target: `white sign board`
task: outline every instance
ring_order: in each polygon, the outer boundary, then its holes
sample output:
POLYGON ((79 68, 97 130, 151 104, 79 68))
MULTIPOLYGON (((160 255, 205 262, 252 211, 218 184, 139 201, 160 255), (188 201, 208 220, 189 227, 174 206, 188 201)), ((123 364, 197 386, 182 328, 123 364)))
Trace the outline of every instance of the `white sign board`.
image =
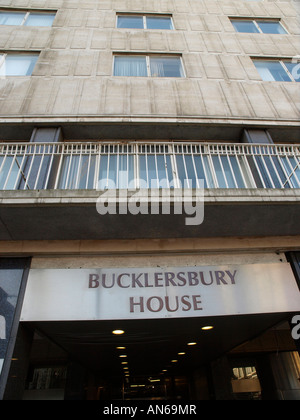
POLYGON ((141 319, 145 318, 192 317, 249 314, 285 312, 296 312, 300 310, 300 293, 289 264, 285 263, 276 264, 257 264, 230 266, 130 268, 90 269, 30 269, 21 317, 21 321, 86 320, 141 319))

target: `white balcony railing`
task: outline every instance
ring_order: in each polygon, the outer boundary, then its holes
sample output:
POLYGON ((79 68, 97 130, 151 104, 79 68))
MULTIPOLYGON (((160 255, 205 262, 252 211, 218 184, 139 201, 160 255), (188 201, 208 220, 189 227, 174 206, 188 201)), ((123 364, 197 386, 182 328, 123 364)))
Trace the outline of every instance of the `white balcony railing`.
POLYGON ((300 188, 300 146, 290 145, 217 144, 207 143, 184 143, 172 142, 156 143, 134 142, 95 142, 73 143, 65 142, 61 143, 0 143, 0 190, 79 189, 140 188, 177 188, 185 186, 192 188, 199 188, 199 180, 204 179, 205 188, 300 188))

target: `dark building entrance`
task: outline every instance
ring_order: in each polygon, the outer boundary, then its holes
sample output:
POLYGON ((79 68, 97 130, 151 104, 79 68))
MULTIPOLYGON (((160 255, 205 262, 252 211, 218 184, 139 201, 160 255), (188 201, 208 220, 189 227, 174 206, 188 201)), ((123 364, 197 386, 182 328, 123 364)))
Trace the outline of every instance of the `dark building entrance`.
POLYGON ((300 399, 300 361, 288 322, 292 314, 269 314, 261 315, 201 318, 146 320, 127 321, 49 322, 21 323, 4 399, 122 400, 174 400, 285 399, 300 399), (14 386, 17 380, 20 385, 20 375, 23 375, 23 388, 14 386), (123 334, 113 334, 117 330, 123 330, 123 334))

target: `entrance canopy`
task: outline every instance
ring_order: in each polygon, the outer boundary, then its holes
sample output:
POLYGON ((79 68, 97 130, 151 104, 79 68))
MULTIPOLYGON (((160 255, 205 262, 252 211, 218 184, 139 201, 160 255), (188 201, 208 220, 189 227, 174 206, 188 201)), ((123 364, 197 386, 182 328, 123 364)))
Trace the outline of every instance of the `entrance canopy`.
POLYGON ((214 317, 160 319, 96 321, 66 321, 30 322, 25 324, 40 331, 69 353, 71 359, 94 371, 98 371, 101 375, 109 377, 123 375, 127 370, 132 376, 145 375, 161 375, 165 373, 187 374, 190 369, 194 370, 217 358, 246 341, 256 337, 266 330, 282 321, 290 319, 291 314, 273 314, 214 317), (113 330, 124 330, 123 334, 117 335, 113 334, 113 330), (210 329, 201 329, 204 327, 214 327, 210 329))
POLYGON ((21 316, 21 321, 38 329, 68 352, 71 357, 89 368, 111 376, 128 371, 132 374, 158 375, 173 369, 186 372, 189 368, 193 369, 215 359, 280 322, 290 318, 291 314, 300 311, 300 296, 298 287, 289 263, 208 266, 94 268, 90 269, 30 269, 21 316))

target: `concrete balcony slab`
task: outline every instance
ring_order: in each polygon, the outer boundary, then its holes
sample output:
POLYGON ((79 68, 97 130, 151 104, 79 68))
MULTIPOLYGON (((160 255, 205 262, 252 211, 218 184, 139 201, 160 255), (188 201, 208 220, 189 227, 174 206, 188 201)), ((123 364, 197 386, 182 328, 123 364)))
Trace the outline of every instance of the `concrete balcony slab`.
MULTIPOLYGON (((187 215, 182 207, 182 214, 173 214, 174 201, 170 200, 170 214, 162 214, 163 196, 157 196, 158 214, 151 214, 151 208, 148 200, 148 214, 119 214, 121 201, 118 197, 115 201, 115 214, 108 214, 100 215, 96 208, 97 200, 103 192, 92 190, 51 190, 29 191, 2 191, 0 201, 0 240, 70 240, 101 239, 180 238, 188 238, 245 236, 249 237, 262 236, 300 235, 300 189, 228 189, 224 190, 216 189, 209 189, 204 192, 204 218, 203 223, 196 225, 186 225, 186 219, 187 215)), ((113 192, 109 191, 111 197, 113 200, 113 192)))

